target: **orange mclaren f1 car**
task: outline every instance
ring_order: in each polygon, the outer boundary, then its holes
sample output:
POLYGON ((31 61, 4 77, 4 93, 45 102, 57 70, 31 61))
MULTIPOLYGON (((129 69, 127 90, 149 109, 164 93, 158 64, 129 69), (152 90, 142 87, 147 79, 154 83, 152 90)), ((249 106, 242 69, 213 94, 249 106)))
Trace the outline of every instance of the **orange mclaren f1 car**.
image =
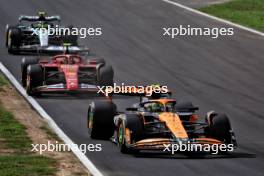
POLYGON ((138 103, 127 109, 126 112, 117 112, 115 104, 111 100, 99 101, 93 101, 89 106, 87 120, 88 130, 91 138, 96 139, 111 139, 116 143, 117 143, 122 153, 131 153, 146 150, 158 150, 163 151, 169 146, 181 143, 187 144, 214 145, 227 145, 231 144, 235 148, 237 145, 234 133, 232 130, 230 122, 228 118, 225 114, 219 113, 212 111, 207 113, 206 117, 204 122, 197 121, 199 118, 196 112, 199 109, 189 102, 183 103, 177 103, 175 99, 172 99, 169 95, 164 97, 163 95, 153 98, 144 98, 138 103))

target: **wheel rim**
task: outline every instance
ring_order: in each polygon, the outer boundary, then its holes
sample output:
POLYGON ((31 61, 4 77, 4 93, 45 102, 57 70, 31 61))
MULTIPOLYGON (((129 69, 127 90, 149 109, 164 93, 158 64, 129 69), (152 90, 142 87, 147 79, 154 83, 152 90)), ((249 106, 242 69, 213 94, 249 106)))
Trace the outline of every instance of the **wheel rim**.
POLYGON ((93 124, 93 113, 90 109, 88 112, 88 127, 92 132, 93 124))
POLYGON ((11 31, 9 29, 8 34, 8 42, 7 45, 8 43, 8 48, 11 48, 11 31))
POLYGON ((7 23, 5 33, 6 46, 8 46, 8 35, 9 31, 8 33, 9 29, 8 31, 9 25, 7 23))
POLYGON ((120 145, 123 144, 124 131, 123 126, 124 125, 120 124, 118 132, 118 142, 120 145))
POLYGON ((27 75, 26 84, 26 88, 27 92, 30 92, 30 89, 31 79, 29 75, 27 75))

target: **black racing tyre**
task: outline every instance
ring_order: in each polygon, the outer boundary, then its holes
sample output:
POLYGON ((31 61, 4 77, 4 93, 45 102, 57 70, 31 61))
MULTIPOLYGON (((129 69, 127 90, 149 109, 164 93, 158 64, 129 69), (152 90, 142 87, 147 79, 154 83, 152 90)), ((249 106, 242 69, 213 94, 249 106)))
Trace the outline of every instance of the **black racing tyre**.
MULTIPOLYGON (((179 113, 179 116, 182 121, 189 121, 191 119, 192 115, 195 111, 196 110, 198 110, 198 107, 196 107, 190 102, 182 102, 177 104, 176 103, 174 110, 179 113), (187 115, 186 113, 187 111, 187 115), (192 114, 189 114, 190 113, 192 114)), ((193 126, 186 124, 188 125, 184 125, 185 129, 189 131, 193 131, 195 130, 195 126, 193 126)))
POLYGON ((195 106, 190 102, 182 102, 175 105, 175 110, 178 112, 193 112, 195 108, 195 106))
POLYGON ((127 114, 126 117, 126 127, 130 129, 131 133, 132 132, 131 137, 132 143, 134 140, 134 142, 141 139, 143 130, 143 123, 140 118, 139 118, 137 114, 127 114))
POLYGON ((209 128, 205 129, 205 134, 209 137, 211 137, 224 142, 224 143, 228 144, 232 143, 231 125, 229 120, 226 114, 218 113, 216 113, 212 115, 205 121, 208 123, 208 127, 209 128))
POLYGON ((9 26, 7 23, 5 33, 5 46, 8 47, 8 37, 9 29, 14 28, 14 26, 9 26))
POLYGON ((112 67, 113 66, 105 65, 99 68, 99 76, 98 85, 101 86, 113 86, 114 84, 113 80, 114 76, 114 72, 112 67))
POLYGON ((138 152, 138 150, 132 149, 127 147, 126 140, 128 140, 129 139, 125 139, 125 132, 127 127, 131 133, 130 132, 130 137, 129 141, 132 143, 133 143, 141 139, 143 130, 143 124, 139 117, 135 114, 126 114, 126 119, 121 121, 120 122, 118 126, 117 133, 117 140, 121 153, 134 153, 138 152))
POLYGON ((127 146, 125 136, 126 136, 125 133, 126 127, 123 121, 119 123, 117 130, 117 140, 116 140, 117 142, 121 153, 127 154, 131 152, 127 146))
POLYGON ((113 136, 114 131, 115 127, 114 122, 114 116, 116 113, 116 107, 112 101, 108 100, 96 100, 98 101, 94 101, 89 105, 88 109, 87 120, 88 133, 89 132, 91 138, 96 139, 108 139, 113 136))
POLYGON ((18 54, 19 52, 19 50, 18 50, 20 46, 22 37, 21 34, 21 30, 19 28, 13 27, 11 28, 9 28, 7 32, 8 32, 7 35, 7 44, 8 52, 11 54, 18 54))
POLYGON ((40 94, 40 92, 35 92, 34 89, 35 88, 42 85, 43 83, 43 71, 41 66, 36 64, 34 65, 29 65, 27 68, 27 73, 26 90, 27 94, 33 96, 39 96, 40 94))
POLYGON ((26 57, 22 58, 21 66, 21 70, 22 76, 21 75, 22 79, 21 77, 22 86, 24 87, 26 86, 27 72, 27 68, 29 65, 33 65, 38 63, 39 59, 37 58, 24 58, 26 57))
POLYGON ((8 43, 8 32, 9 34, 8 29, 9 31, 9 25, 7 23, 5 33, 5 45, 7 49, 8 43))

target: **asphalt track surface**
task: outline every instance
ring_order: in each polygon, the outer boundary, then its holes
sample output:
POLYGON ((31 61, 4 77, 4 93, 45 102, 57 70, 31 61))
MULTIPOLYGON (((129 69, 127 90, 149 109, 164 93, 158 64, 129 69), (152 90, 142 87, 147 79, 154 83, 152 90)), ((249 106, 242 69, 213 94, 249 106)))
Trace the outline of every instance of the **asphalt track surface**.
MULTIPOLYGON (((190 100, 200 106, 200 115, 211 109, 222 112, 226 112, 230 117, 240 147, 235 153, 228 156, 218 157, 209 156, 205 158, 189 157, 179 154, 173 157, 146 154, 138 156, 120 154, 116 146, 108 141, 91 140, 87 134, 86 125, 86 113, 88 104, 92 98, 68 97, 47 97, 36 99, 40 104, 72 140, 76 143, 102 143, 103 151, 99 152, 90 152, 86 154, 104 175, 110 175, 202 175, 264 175, 263 167, 264 147, 264 123, 263 118, 264 108, 264 65, 264 39, 257 35, 235 28, 235 35, 231 37, 222 37, 218 39, 213 39, 206 37, 179 37, 174 39, 164 38, 162 28, 181 24, 185 25, 189 24, 200 27, 224 27, 224 24, 197 15, 159 0, 106 0, 102 1, 88 0, 47 0, 43 1, 33 0, 0 0, 0 33, 4 36, 5 23, 14 24, 20 14, 34 14, 39 10, 44 10, 51 14, 61 14, 63 24, 73 24, 79 27, 103 27, 103 36, 87 38, 80 42, 89 46, 94 52, 103 57, 114 67, 117 83, 142 84, 159 83, 169 86, 173 92, 175 97, 180 101, 190 100)), ((1 52, 0 61, 14 74, 16 78, 20 80, 20 64, 22 56, 16 56, 8 55, 4 45, 4 41, 1 37, 1 52)), ((121 110, 133 103, 138 99, 132 98, 116 97, 115 102, 121 110)))

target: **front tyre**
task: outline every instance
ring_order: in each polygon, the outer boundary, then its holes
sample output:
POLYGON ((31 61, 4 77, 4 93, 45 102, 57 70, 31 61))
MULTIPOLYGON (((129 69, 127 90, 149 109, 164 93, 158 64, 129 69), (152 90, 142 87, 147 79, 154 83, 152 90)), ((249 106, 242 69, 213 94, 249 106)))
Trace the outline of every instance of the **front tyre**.
POLYGON ((231 144, 233 140, 232 139, 232 130, 230 121, 226 114, 218 113, 212 113, 206 120, 207 124, 208 122, 208 126, 205 130, 205 134, 210 137, 214 138, 223 142, 226 144, 231 144))
POLYGON ((34 89, 42 85, 43 83, 43 71, 41 66, 36 64, 37 65, 29 65, 27 69, 27 73, 26 86, 26 91, 28 95, 35 96, 40 96, 41 93, 40 92, 36 92, 34 89))
POLYGON ((26 87, 27 81, 27 67, 30 65, 37 64, 39 60, 40 59, 34 58, 23 58, 21 64, 21 69, 22 77, 21 75, 22 79, 21 77, 22 86, 25 87, 26 87))
POLYGON ((7 32, 7 44, 8 52, 11 54, 18 54, 22 36, 21 35, 21 30, 18 28, 12 27, 14 28, 9 28, 7 32))
POLYGON ((120 152, 126 154, 134 154, 140 151, 132 148, 129 148, 128 145, 136 142, 141 139, 143 130, 143 124, 142 122, 136 114, 126 114, 126 116, 125 120, 120 120, 119 124, 118 122, 117 133, 117 138, 116 140, 120 149, 120 152))
POLYGON ((114 125, 114 116, 116 112, 116 110, 115 106, 112 101, 108 100, 97 100, 99 101, 94 101, 90 104, 88 108, 87 119, 87 123, 88 131, 90 135, 91 138, 96 139, 108 139, 113 136, 115 126, 114 125))
POLYGON ((7 23, 5 33, 5 45, 7 49, 8 46, 8 35, 10 27, 7 23))

